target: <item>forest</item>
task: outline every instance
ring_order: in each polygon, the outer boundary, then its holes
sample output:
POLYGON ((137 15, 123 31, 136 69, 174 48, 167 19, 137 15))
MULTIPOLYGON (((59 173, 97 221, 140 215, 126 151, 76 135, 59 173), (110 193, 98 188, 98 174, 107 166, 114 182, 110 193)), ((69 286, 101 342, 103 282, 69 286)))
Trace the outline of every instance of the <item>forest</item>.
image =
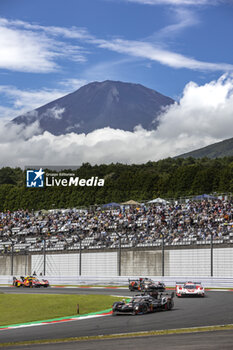
POLYGON ((90 165, 89 163, 85 163, 75 171, 67 169, 63 171, 75 173, 76 176, 87 179, 94 176, 105 179, 105 183, 103 187, 83 187, 79 186, 61 187, 27 188, 25 171, 20 168, 16 168, 4 167, 0 169, 0 211, 23 209, 36 210, 42 209, 65 208, 75 208, 87 207, 112 202, 120 203, 131 199, 142 202, 158 197, 167 199, 185 197, 206 193, 229 193, 233 192, 233 157, 228 157, 213 159, 205 158, 197 159, 189 157, 190 158, 169 158, 154 162, 148 162, 144 164, 136 164, 128 165, 119 163, 113 164, 90 165))

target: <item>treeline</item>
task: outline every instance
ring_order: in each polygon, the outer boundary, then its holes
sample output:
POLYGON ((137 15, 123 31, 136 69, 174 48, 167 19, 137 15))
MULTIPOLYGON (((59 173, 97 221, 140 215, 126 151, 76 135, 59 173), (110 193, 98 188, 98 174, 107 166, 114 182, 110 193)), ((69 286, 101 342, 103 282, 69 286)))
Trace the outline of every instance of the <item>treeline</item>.
POLYGON ((169 158, 155 162, 149 162, 145 164, 137 165, 112 164, 106 165, 98 165, 92 166, 88 163, 83 164, 77 171, 67 170, 82 178, 88 179, 93 176, 106 179, 104 187, 82 187, 78 186, 64 187, 47 187, 42 189, 26 188, 25 172, 19 168, 13 168, 5 167, 0 170, 0 211, 21 209, 44 209, 78 207, 87 206, 112 202, 122 202, 132 199, 139 201, 149 200, 157 197, 168 198, 175 198, 215 192, 220 193, 233 192, 233 157, 227 157, 219 159, 212 159, 204 158, 200 159, 188 158, 184 159, 180 158, 175 159, 169 158))

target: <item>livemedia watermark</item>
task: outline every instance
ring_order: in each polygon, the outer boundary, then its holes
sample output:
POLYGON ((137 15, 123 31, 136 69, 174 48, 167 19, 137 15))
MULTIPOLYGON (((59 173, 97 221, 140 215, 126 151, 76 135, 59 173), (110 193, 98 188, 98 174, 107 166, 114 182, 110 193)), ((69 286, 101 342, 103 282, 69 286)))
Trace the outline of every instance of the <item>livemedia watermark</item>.
POLYGON ((53 167, 43 166, 35 166, 29 167, 25 167, 26 175, 26 188, 37 188, 54 187, 58 187, 60 186, 65 187, 69 187, 73 186, 78 187, 78 186, 83 187, 103 187, 105 182, 104 178, 100 178, 97 176, 92 176, 88 178, 81 178, 74 172, 70 172, 71 169, 76 170, 80 167, 68 166, 64 167, 60 166, 53 167))

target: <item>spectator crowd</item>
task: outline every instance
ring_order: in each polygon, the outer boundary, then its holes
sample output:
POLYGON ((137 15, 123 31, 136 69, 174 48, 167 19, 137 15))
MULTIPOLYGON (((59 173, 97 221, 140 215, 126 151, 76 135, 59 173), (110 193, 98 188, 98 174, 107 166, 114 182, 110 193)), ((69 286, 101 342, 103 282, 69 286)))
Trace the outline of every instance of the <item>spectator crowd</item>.
POLYGON ((185 203, 169 204, 145 204, 133 206, 124 206, 113 208, 100 208, 85 210, 72 209, 31 212, 27 210, 0 212, 0 253, 10 253, 12 249, 16 252, 35 252, 45 249, 49 251, 70 250, 76 250, 81 248, 90 249, 117 248, 121 239, 121 247, 146 247, 166 245, 189 245, 210 243, 211 238, 214 243, 233 243, 233 201, 229 199, 211 199, 198 201, 189 201, 185 203))

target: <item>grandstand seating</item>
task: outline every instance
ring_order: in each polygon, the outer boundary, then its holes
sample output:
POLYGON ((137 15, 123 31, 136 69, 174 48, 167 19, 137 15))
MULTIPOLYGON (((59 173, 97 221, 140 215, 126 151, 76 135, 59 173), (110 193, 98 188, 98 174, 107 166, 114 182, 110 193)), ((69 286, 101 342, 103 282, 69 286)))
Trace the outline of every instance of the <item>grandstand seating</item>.
POLYGON ((0 213, 0 252, 3 254, 11 252, 12 244, 14 245, 14 252, 19 253, 41 252, 45 249, 50 252, 61 251, 72 251, 80 249, 79 239, 81 239, 81 249, 115 249, 119 247, 119 234, 121 238, 121 248, 129 248, 160 247, 164 241, 164 246, 186 246, 211 244, 211 234, 213 239, 213 244, 233 244, 233 200, 226 200, 217 199, 213 200, 193 201, 175 205, 169 204, 147 205, 109 210, 68 210, 64 211, 58 210, 52 210, 47 213, 38 212, 34 213, 21 210, 12 212, 0 213))

